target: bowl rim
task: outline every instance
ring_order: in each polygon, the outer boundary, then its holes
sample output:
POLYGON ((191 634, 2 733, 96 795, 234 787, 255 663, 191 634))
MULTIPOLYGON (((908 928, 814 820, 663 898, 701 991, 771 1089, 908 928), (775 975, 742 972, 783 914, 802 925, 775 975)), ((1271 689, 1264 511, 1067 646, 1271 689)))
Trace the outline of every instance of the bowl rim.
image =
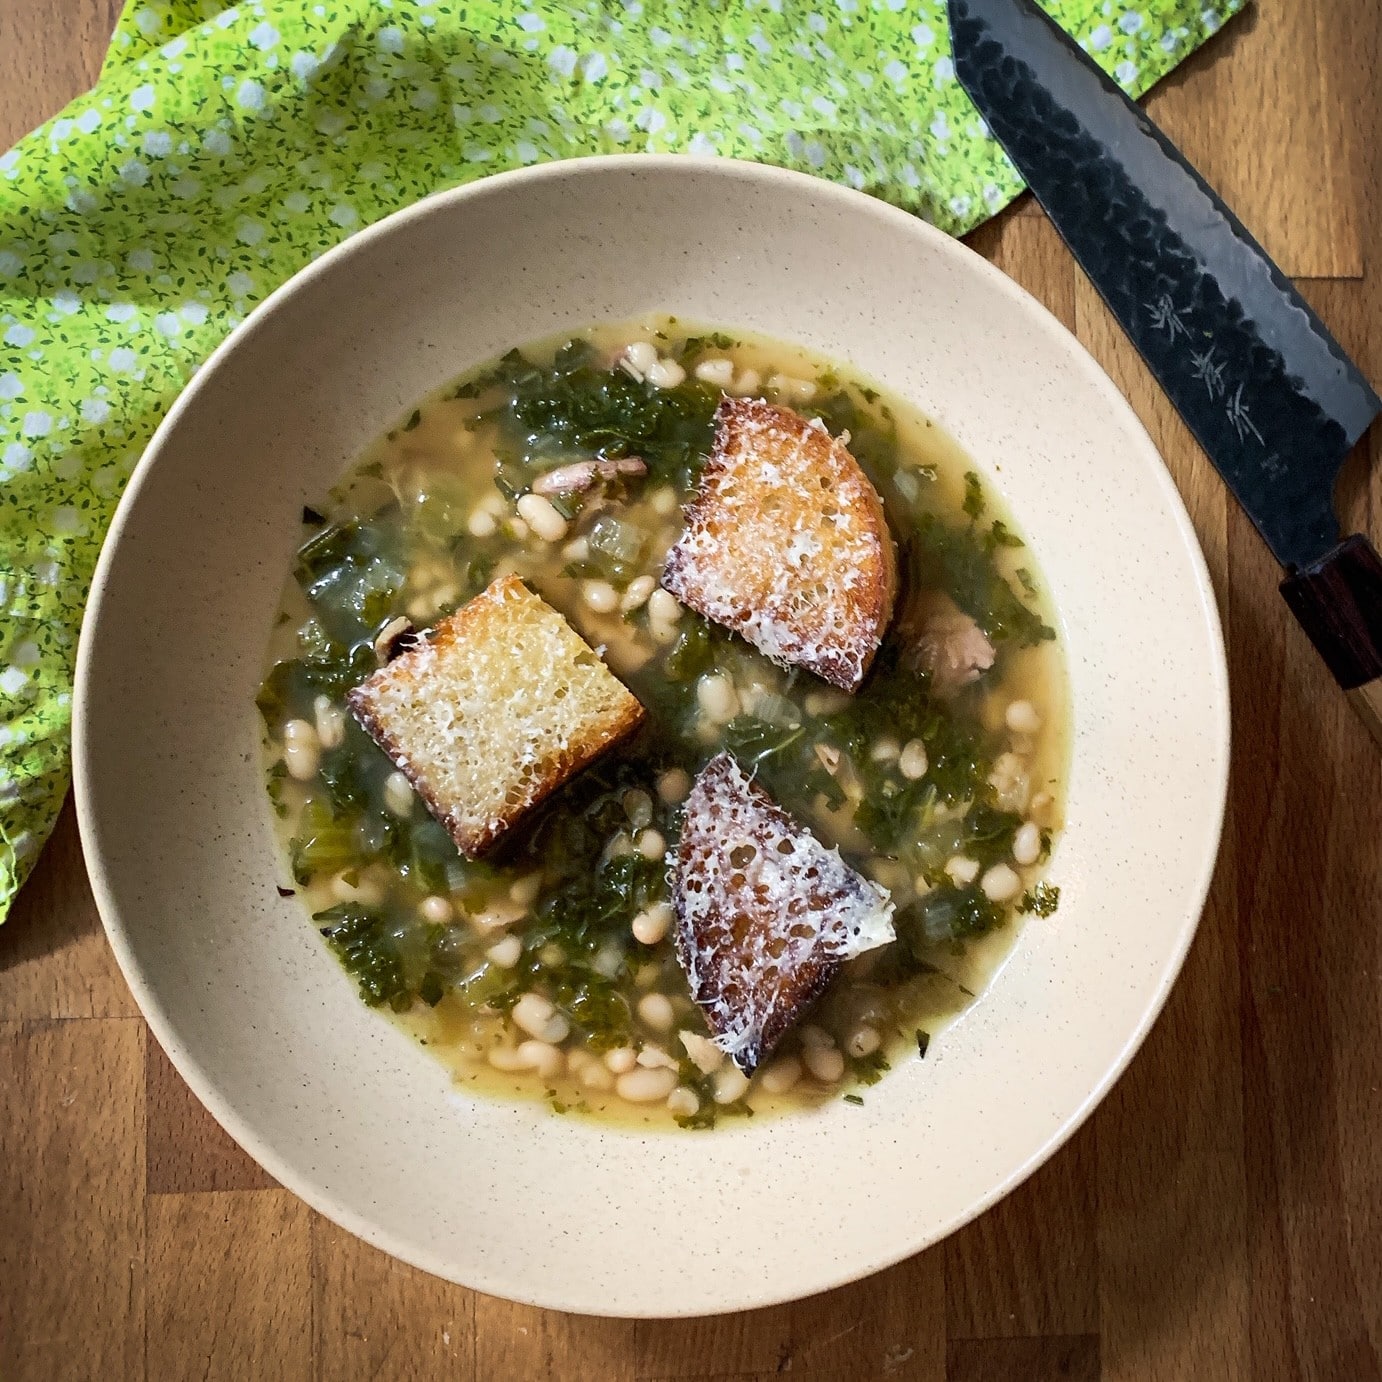
POLYGON ((144 977, 100 853, 100 827, 90 799, 94 751, 88 728, 94 637, 115 552, 142 490, 171 436, 222 362, 246 343, 262 321, 283 309, 304 287, 414 220, 445 212, 454 203, 506 193, 516 187, 633 166, 661 174, 692 170, 760 184, 777 183, 834 203, 844 211, 892 220, 943 254, 957 257, 1025 314, 1034 313, 1065 347, 1085 382, 1098 391, 1156 465, 1151 470, 1185 550, 1207 633, 1211 665, 1208 702, 1214 746, 1213 813, 1188 894, 1191 900, 1156 988, 1113 1061, 1082 1100, 1031 1155, 961 1213, 901 1251, 881 1252, 865 1266, 829 1276, 803 1294, 799 1288, 765 1289, 712 1310, 721 1314, 785 1303, 861 1280, 934 1246, 992 1207, 1052 1158, 1078 1130, 1125 1072, 1163 1010, 1197 932, 1217 865, 1227 807, 1231 741, 1228 665, 1219 610, 1203 551, 1183 499, 1158 449, 1126 397, 1079 338, 1036 297, 967 245, 899 207, 843 185, 771 164, 701 155, 631 153, 557 160, 494 174, 430 194, 374 222, 316 257, 267 295, 219 344, 178 394, 136 463, 110 524, 92 578, 77 652, 73 699, 73 790, 83 855, 98 912, 115 958, 148 1026, 180 1076, 219 1125, 283 1187, 341 1228, 403 1262, 470 1289, 541 1308, 618 1318, 674 1318, 706 1314, 705 1310, 592 1310, 588 1303, 564 1302, 496 1274, 461 1283, 445 1259, 406 1241, 406 1236, 357 1214, 299 1172, 221 1095, 215 1083, 179 1039, 176 1019, 144 977))

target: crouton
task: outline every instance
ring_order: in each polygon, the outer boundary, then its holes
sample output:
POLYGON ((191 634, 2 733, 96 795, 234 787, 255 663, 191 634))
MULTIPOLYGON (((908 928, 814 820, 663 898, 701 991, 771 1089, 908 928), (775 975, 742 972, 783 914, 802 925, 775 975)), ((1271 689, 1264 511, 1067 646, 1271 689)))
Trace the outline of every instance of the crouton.
POLYGON ((782 810, 763 789, 751 782, 731 755, 722 751, 700 773, 685 804, 684 825, 672 862, 672 895, 676 915, 675 948, 695 1001, 703 1010, 714 1041, 748 1076, 824 991, 844 961, 894 940, 893 905, 887 893, 852 869, 782 810))
POLYGON ((499 579, 348 693, 350 711, 410 782, 465 855, 475 859, 490 849, 531 810, 611 747, 633 735, 646 717, 642 706, 559 614, 513 575, 499 579))
POLYGON ((823 424, 762 400, 724 398, 717 411, 714 447, 685 512, 686 528, 668 555, 661 584, 684 604, 736 632, 772 660, 805 668, 845 691, 857 690, 872 661, 891 617, 897 584, 896 555, 880 498, 843 441, 831 437, 823 424))

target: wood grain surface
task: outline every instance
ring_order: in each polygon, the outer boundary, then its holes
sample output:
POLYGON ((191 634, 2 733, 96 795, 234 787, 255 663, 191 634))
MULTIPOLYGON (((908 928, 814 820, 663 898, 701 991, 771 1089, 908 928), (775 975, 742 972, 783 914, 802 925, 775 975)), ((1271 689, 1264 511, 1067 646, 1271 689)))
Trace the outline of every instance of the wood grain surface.
MULTIPOLYGON (((1165 1013, 1126 1075, 1071 1144, 1011 1197, 946 1243, 881 1275, 808 1301, 742 1315, 666 1323, 603 1321, 542 1312, 457 1289, 392 1261, 316 1216, 245 1157, 203 1112, 149 1035, 103 941, 69 808, 0 942, 0 1378, 17 1379, 557 1379, 561 1382, 735 1381, 773 1377, 981 1382, 1382 1380, 1382 759, 1286 611, 1273 561, 1037 209, 1028 200, 973 236, 973 243, 1076 330, 1145 420, 1185 497, 1211 568, 1229 643, 1235 742, 1225 841, 1204 923, 1165 1013)), ((1151 98, 1153 114, 1235 205, 1376 382, 1382 373, 1382 162, 1377 75, 1382 69, 1382 4, 1375 0, 1277 0, 1236 21, 1151 98)), ((94 80, 117 5, 114 0, 0 0, 0 148, 94 80)), ((1382 534, 1382 434, 1351 461, 1340 488, 1347 530, 1382 534)))

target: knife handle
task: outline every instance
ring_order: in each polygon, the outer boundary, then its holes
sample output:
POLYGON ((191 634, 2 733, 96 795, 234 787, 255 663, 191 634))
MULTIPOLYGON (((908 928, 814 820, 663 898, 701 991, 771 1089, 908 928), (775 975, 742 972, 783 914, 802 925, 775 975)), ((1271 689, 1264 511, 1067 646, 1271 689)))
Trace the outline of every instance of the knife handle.
POLYGON ((1280 586, 1285 600, 1377 741, 1382 745, 1382 559, 1366 537, 1354 534, 1310 566, 1293 572, 1280 586))

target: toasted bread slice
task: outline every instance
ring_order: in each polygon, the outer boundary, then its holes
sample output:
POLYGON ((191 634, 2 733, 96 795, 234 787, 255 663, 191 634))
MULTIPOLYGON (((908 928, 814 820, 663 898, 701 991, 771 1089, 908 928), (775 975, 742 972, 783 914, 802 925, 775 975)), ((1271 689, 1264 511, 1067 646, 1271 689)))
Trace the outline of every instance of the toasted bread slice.
POLYGON ((685 512, 686 528, 668 555, 661 584, 684 604, 736 632, 774 661, 803 667, 845 691, 856 690, 872 662, 892 614, 897 582, 896 555, 880 498, 853 456, 818 420, 809 422, 793 410, 760 400, 725 398, 717 409, 714 448, 685 512))
POLYGON ((612 746, 634 734, 646 716, 641 705, 561 616, 513 575, 499 579, 348 694, 349 709, 408 779, 466 856, 476 858, 488 850, 528 812, 612 746))
POLYGON ((700 773, 685 804, 684 824, 675 856, 672 881, 677 956, 715 1040, 744 1074, 750 1076, 781 1038, 823 992, 844 961, 895 939, 889 894, 854 871, 786 813, 745 774, 730 754, 721 752, 700 773))

